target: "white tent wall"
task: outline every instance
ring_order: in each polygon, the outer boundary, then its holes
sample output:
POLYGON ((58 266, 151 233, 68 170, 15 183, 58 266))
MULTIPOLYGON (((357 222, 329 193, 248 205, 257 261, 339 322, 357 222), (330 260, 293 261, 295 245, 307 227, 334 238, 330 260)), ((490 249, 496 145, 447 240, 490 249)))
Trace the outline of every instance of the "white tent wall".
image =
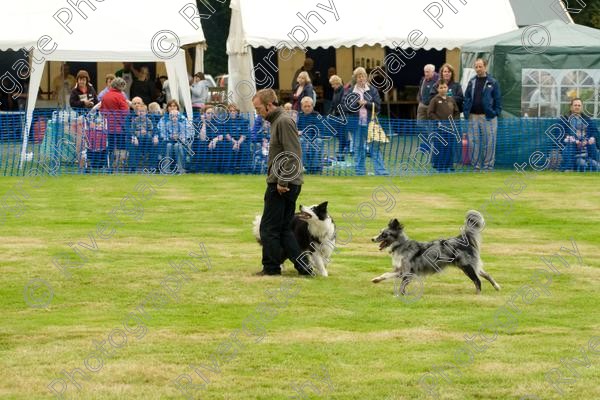
POLYGON ((204 52, 206 48, 206 44, 197 44, 195 47, 195 53, 194 74, 200 72, 204 72, 204 52))
MULTIPOLYGON (((108 62, 100 61, 96 63, 97 68, 96 73, 96 80, 91 83, 100 92, 105 86, 105 78, 107 74, 113 74, 124 66, 121 62, 108 62)), ((46 93, 52 90, 53 80, 61 76, 61 69, 64 62, 49 62, 44 69, 44 74, 42 78, 40 89, 46 93)), ((203 65, 203 49, 201 51, 199 64, 197 57, 195 63, 190 55, 189 50, 185 52, 186 62, 186 68, 188 72, 188 78, 192 75, 191 71, 197 71, 196 64, 203 65)), ((155 65, 155 72, 156 76, 168 76, 165 61, 143 63, 155 65)), ((40 98, 37 102, 37 107, 44 108, 51 108, 57 106, 57 101, 51 98, 47 99, 40 98)), ((77 71, 71 71, 74 76, 77 71)), ((193 47, 195 52, 195 45, 193 47)))
POLYGON ((169 77, 174 77, 173 81, 169 80, 169 84, 171 92, 171 96, 176 99, 179 98, 185 109, 189 119, 191 120, 192 116, 192 107, 191 96, 189 88, 188 75, 186 64, 185 55, 183 51, 180 51, 176 57, 166 62, 167 73, 169 77))
MULTIPOLYGON (((187 72, 185 56, 184 50, 180 50, 175 57, 165 61, 169 82, 172 97, 179 100, 184 107, 187 113, 188 119, 192 119, 193 112, 187 72)), ((35 99, 27 102, 26 117, 24 129, 23 140, 20 164, 21 169, 25 158, 28 142, 29 133, 31 128, 33 112, 35 108, 38 89, 43 75, 44 67, 39 66, 35 68, 30 77, 28 99, 35 99)), ((73 58, 61 59, 60 55, 53 54, 51 59, 47 59, 47 61, 98 61, 93 58, 86 58, 81 56, 73 58)), ((33 58, 41 59, 42 55, 38 50, 34 49, 33 58)), ((134 61, 125 57, 120 59, 123 61, 134 61)), ((74 57, 68 54, 62 57, 74 57)), ((103 60, 106 61, 118 61, 116 60, 103 60)))
POLYGON ((254 79, 252 74, 253 66, 251 47, 245 44, 243 40, 243 27, 239 0, 231 0, 230 7, 232 11, 229 35, 227 41, 228 67, 229 79, 228 83, 229 97, 239 108, 241 112, 253 112, 254 110, 250 95, 245 95, 244 87, 247 87, 246 81, 255 89, 254 79))
MULTIPOLYGON (((40 66, 40 67, 34 69, 30 76, 26 114, 24 130, 21 155, 19 165, 19 169, 21 169, 26 158, 27 149, 30 127, 32 123, 34 108, 35 110, 35 100, 31 101, 30 99, 36 99, 37 97, 38 89, 40 85, 43 74, 44 68, 40 66)), ((39 57, 40 53, 35 49, 32 53, 32 57, 39 57)))
POLYGON ((230 93, 230 97, 233 101, 243 113, 254 112, 254 108, 252 104, 252 98, 256 90, 252 74, 253 64, 251 51, 244 54, 237 54, 229 55, 228 65, 230 77, 228 83, 230 93))
MULTIPOLYGON (((345 48, 379 45, 392 48, 401 48, 450 50, 461 47, 464 43, 517 29, 515 16, 509 0, 489 0, 469 1, 466 5, 459 1, 435 2, 428 0, 416 0, 409 2, 385 0, 371 0, 366 7, 363 0, 316 0, 308 2, 298 2, 294 0, 231 0, 232 13, 229 37, 227 41, 227 52, 230 58, 229 65, 230 82, 239 82, 252 78, 251 47, 280 48, 284 46, 297 53, 303 53, 300 43, 306 48, 345 48), (265 10, 277 17, 266 19, 265 10), (369 29, 359 29, 366 24, 369 29), (297 38, 297 43, 289 36, 297 38)), ((230 84, 230 91, 241 107, 250 107, 249 102, 245 102, 236 95, 235 85, 230 84)))
MULTIPOLYGON (((62 0, 20 0, 3 9, 3 22, 0 26, 0 50, 30 48, 33 58, 28 100, 21 164, 23 163, 32 116, 45 64, 49 61, 110 62, 153 62, 162 61, 166 63, 169 79, 175 98, 179 97, 190 117, 192 115, 191 100, 185 55, 181 46, 198 43, 197 56, 202 63, 205 38, 201 27, 199 14, 195 4, 185 0, 145 0, 142 9, 138 1, 124 0, 118 3, 118 9, 104 1, 92 0, 77 2, 66 2, 62 0), (25 22, 27 29, 22 29, 25 22), (44 43, 45 37, 50 39, 44 43)), ((198 63, 195 68, 204 69, 198 63)))
POLYGON ((434 48, 440 50, 445 48, 452 49, 473 40, 494 35, 516 29, 515 16, 509 0, 486 0, 470 1, 465 4, 457 0, 441 2, 426 0, 401 1, 383 0, 371 0, 367 5, 361 0, 318 0, 299 2, 295 0, 282 0, 275 2, 268 0, 238 0, 242 26, 240 30, 243 44, 255 47, 272 47, 281 42, 287 42, 290 47, 300 47, 287 34, 291 34, 306 47, 315 48, 363 46, 372 46, 376 44, 393 48, 404 41, 403 49, 410 47, 407 40, 410 32, 420 30, 428 41, 421 47, 427 50, 434 48), (267 19, 264 10, 269 10, 269 14, 277 17, 267 19), (359 29, 367 23, 368 29, 359 29))

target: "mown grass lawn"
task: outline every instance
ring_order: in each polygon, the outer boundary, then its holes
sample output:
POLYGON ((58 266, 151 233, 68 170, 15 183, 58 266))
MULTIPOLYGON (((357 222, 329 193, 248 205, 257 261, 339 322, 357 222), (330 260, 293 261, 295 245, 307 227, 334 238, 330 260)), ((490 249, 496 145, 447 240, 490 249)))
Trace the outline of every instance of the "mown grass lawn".
MULTIPOLYGON (((152 197, 134 207, 128 203, 111 238, 99 239, 96 226, 144 179, 138 176, 83 176, 50 178, 40 188, 27 188, 26 209, 21 217, 8 216, 0 230, 1 267, 0 282, 0 399, 51 398, 48 384, 79 367, 90 379, 75 376, 81 391, 70 382, 65 394, 85 399, 146 399, 185 398, 172 382, 183 374, 189 374, 195 384, 205 384, 195 399, 284 399, 300 396, 291 386, 304 386, 307 398, 356 399, 428 399, 418 382, 427 372, 423 382, 436 386, 442 399, 519 399, 531 393, 531 399, 600 399, 600 354, 588 350, 589 339, 600 335, 600 259, 600 177, 596 175, 541 173, 513 198, 511 213, 489 208, 482 253, 487 270, 503 287, 498 293, 484 280, 482 294, 476 297, 472 283, 455 268, 425 280, 421 298, 411 303, 395 298, 393 281, 374 285, 369 279, 390 269, 390 258, 369 241, 393 217, 399 217, 413 239, 430 240, 457 234, 467 210, 481 206, 499 187, 509 191, 506 180, 515 173, 500 172, 487 175, 443 175, 410 179, 307 177, 299 202, 305 205, 328 200, 333 218, 346 233, 329 269, 329 278, 300 279, 289 265, 281 278, 251 276, 260 269, 260 250, 251 234, 251 220, 262 208, 264 176, 183 176, 168 178, 152 197), (200 253, 199 242, 204 244, 212 264, 179 281, 178 299, 146 311, 145 320, 130 320, 125 337, 123 323, 173 270, 168 263, 189 258, 189 252, 200 253), (465 343, 465 335, 476 335, 481 326, 493 326, 495 315, 514 296, 516 318, 507 329, 486 331, 472 362, 461 364, 460 373, 446 367, 465 343), (561 250, 570 267, 555 263, 560 273, 553 274, 546 293, 528 297, 529 305, 519 295, 536 269, 547 268, 539 256, 551 256, 564 247, 572 250, 572 237, 584 262, 561 250), (90 242, 89 233, 95 234, 97 250, 81 250, 87 260, 67 278, 52 264, 55 257, 70 250, 68 243, 90 242), (52 286, 53 297, 47 308, 32 308, 24 301, 24 286, 37 277, 52 286), (563 397, 545 379, 546 372, 560 367, 564 378, 575 377, 558 385, 563 397), (105 351, 114 352, 101 361, 89 357, 98 343, 110 337, 118 349, 104 341, 105 351), (380 188, 374 201, 373 192, 381 185, 394 195, 395 203, 382 204, 386 193, 380 188), (571 362, 572 371, 561 365, 561 359, 582 359, 587 366, 571 362), (348 217, 360 207, 366 217, 348 217), (327 372, 333 388, 320 378, 327 372), (257 305, 267 302, 268 306, 257 312, 257 305), (203 372, 205 382, 192 369, 203 372)), ((0 179, 2 195, 17 183, 18 178, 0 179)))

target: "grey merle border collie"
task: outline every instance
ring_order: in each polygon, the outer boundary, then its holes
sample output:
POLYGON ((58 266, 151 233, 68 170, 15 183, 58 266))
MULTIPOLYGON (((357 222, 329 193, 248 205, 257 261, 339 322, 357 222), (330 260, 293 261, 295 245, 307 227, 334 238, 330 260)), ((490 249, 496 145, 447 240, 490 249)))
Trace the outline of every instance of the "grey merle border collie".
POLYGON ((483 263, 480 257, 481 235, 485 223, 483 217, 478 211, 471 210, 466 213, 465 223, 461 235, 448 239, 443 239, 427 242, 419 242, 408 238, 404 231, 404 226, 396 219, 392 219, 386 228, 382 230, 378 236, 371 238, 373 242, 379 243, 380 251, 391 246, 390 253, 392 258, 393 272, 385 273, 373 279, 374 284, 390 278, 402 278, 401 286, 401 293, 404 294, 406 286, 409 282, 411 276, 421 276, 438 272, 450 265, 455 265, 465 273, 475 284, 477 294, 481 293, 481 282, 479 277, 483 277, 491 283, 496 290, 500 290, 500 286, 495 281, 483 268, 483 263))
MULTIPOLYGON (((307 207, 300 205, 299 212, 295 214, 291 223, 291 228, 302 252, 307 255, 307 260, 311 269, 310 274, 315 275, 328 276, 327 265, 329 264, 331 255, 335 249, 336 232, 334 222, 327 210, 328 202, 324 202, 320 204, 307 207)), ((261 216, 257 216, 253 223, 253 232, 259 244, 261 243, 260 234, 260 228, 261 216)), ((282 254, 282 261, 287 258, 285 254, 282 254)))

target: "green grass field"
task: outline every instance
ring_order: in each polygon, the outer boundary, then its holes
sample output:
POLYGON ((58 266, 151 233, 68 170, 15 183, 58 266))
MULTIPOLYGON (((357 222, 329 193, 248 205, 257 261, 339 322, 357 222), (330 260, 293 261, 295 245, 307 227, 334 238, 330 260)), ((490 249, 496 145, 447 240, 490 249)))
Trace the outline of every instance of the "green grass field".
MULTIPOLYGON (((252 277, 260 268, 260 250, 251 234, 251 220, 262 208, 264 176, 181 176, 168 178, 152 196, 134 207, 124 201, 111 237, 98 238, 97 225, 144 179, 139 176, 82 176, 50 178, 39 188, 27 187, 23 216, 8 216, 1 229, 0 342, 0 399, 40 399, 53 397, 48 387, 54 379, 68 380, 60 371, 84 370, 87 380, 75 375, 80 391, 69 381, 65 398, 100 399, 186 399, 173 382, 186 373, 193 379, 197 399, 276 399, 299 398, 362 399, 427 399, 420 383, 436 387, 441 399, 600 399, 600 352, 589 339, 600 336, 600 259, 600 180, 598 175, 541 173, 512 199, 512 213, 490 210, 481 254, 487 270, 503 288, 497 293, 486 280, 478 297, 468 278, 455 268, 425 279, 421 297, 411 302, 394 297, 394 282, 371 284, 370 279, 391 269, 390 257, 369 240, 393 217, 399 217, 412 239, 430 240, 457 234, 467 210, 480 206, 515 173, 501 172, 485 175, 444 175, 387 181, 379 178, 307 177, 299 203, 313 204, 327 199, 338 226, 351 230, 329 267, 329 278, 299 278, 289 263, 282 277, 252 277), (82 249, 84 264, 70 270, 69 280, 52 263, 64 252, 74 254, 68 244, 90 242, 89 233, 95 236, 97 250, 82 249), (189 252, 199 253, 199 243, 203 243, 210 257, 211 268, 204 266, 176 281, 169 263, 190 258, 189 252), (53 296, 46 308, 30 307, 23 296, 26 284, 37 277, 52 286, 53 296), (540 258, 561 252, 570 268, 559 264, 544 292, 530 282, 535 271, 546 267, 540 258), (453 361, 457 350, 464 347, 466 335, 476 335, 482 326, 472 362, 453 361), (178 301, 165 296, 144 308, 144 319, 133 320, 142 303, 165 284, 178 301), (374 205, 373 191, 382 184, 395 195, 395 207, 374 205), (372 219, 342 217, 366 202, 371 202, 372 219), (493 323, 512 297, 512 325, 493 323), (555 388, 544 377, 553 368, 560 368, 562 378, 554 376, 555 388), (559 249, 572 248, 573 237, 583 261, 559 249), (292 387, 304 387, 305 398, 292 387), (461 370, 448 367, 456 362, 461 370)), ((33 305, 44 293, 44 287, 30 288, 27 301, 33 305)), ((18 177, 0 180, 0 193, 4 194, 18 182, 18 177)))

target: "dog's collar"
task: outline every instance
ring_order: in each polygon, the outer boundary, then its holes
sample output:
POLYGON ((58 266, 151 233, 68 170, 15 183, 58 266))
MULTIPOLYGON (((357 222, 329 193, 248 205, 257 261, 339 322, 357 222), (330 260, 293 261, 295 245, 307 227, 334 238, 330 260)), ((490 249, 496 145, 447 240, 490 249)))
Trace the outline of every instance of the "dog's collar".
POLYGON ((390 249, 389 253, 390 252, 391 253, 395 252, 398 248, 402 247, 402 244, 398 244, 394 246, 390 249))

